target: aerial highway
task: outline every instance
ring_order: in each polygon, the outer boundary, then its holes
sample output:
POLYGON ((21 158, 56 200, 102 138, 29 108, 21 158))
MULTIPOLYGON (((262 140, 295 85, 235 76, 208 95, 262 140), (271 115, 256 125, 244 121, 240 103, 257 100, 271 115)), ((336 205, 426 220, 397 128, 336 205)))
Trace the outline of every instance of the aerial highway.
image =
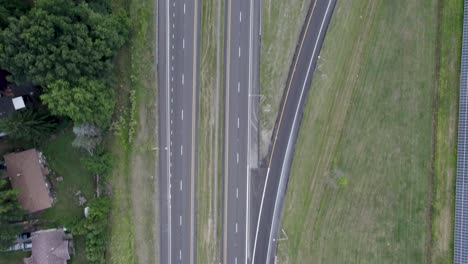
POLYGON ((274 263, 276 254, 277 242, 281 213, 295 145, 303 111, 306 96, 311 85, 312 77, 327 28, 335 6, 336 0, 312 0, 299 41, 286 85, 272 138, 272 146, 270 152, 264 187, 261 200, 258 221, 253 227, 255 232, 252 259, 252 264, 274 263))
POLYGON ((160 263, 185 263, 189 264, 196 263, 196 207, 197 143, 197 127, 199 63, 200 0, 157 0, 158 32, 158 100, 159 164, 160 214, 161 241, 160 250, 160 263))
POLYGON ((224 86, 225 90, 224 107, 225 114, 224 127, 223 195, 223 224, 222 263, 243 264, 250 263, 250 173, 252 164, 258 160, 251 157, 251 142, 253 127, 256 128, 252 121, 252 117, 257 117, 253 113, 257 107, 253 104, 259 99, 253 94, 254 88, 254 81, 258 72, 258 66, 256 58, 259 38, 258 32, 259 26, 259 16, 260 0, 225 0, 225 74, 224 86))

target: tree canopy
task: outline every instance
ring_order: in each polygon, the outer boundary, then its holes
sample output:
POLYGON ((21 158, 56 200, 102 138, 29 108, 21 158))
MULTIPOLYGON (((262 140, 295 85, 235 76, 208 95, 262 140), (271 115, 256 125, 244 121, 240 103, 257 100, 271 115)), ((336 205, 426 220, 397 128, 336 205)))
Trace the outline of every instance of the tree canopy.
POLYGON ((115 102, 113 89, 107 86, 103 81, 80 78, 75 86, 66 81, 62 80, 55 81, 47 86, 44 93, 41 97, 42 101, 47 104, 51 112, 56 115, 65 116, 70 118, 77 124, 81 124, 88 123, 96 125, 100 127, 106 127, 110 122, 114 108, 115 102))
POLYGON ((19 141, 23 141, 37 145, 39 143, 47 136, 55 130, 57 126, 57 121, 47 113, 43 112, 38 112, 30 110, 25 110, 21 111, 17 111, 13 113, 9 116, 0 122, 0 131, 7 133, 11 139, 19 141))
POLYGON ((9 188, 8 182, 4 179, 0 179, 0 249, 5 249, 12 245, 16 235, 17 235, 21 232, 22 228, 17 222, 21 221, 24 215, 24 211, 21 209, 17 200, 17 191, 9 188))
POLYGON ((29 7, 26 2, 27 1, 15 0, 0 0, 0 29, 3 29, 7 27, 9 23, 9 18, 12 17, 18 18, 26 12, 29 8, 29 7))
POLYGON ((76 2, 65 0, 38 0, 30 11, 18 18, 10 17, 8 26, 0 34, 0 67, 4 68, 13 73, 13 78, 18 82, 29 81, 43 85, 59 80, 63 80, 72 83, 78 81, 81 76, 93 79, 107 78, 112 65, 112 59, 118 49, 125 43, 129 30, 128 21, 124 15, 101 12, 93 10, 86 2, 76 2))

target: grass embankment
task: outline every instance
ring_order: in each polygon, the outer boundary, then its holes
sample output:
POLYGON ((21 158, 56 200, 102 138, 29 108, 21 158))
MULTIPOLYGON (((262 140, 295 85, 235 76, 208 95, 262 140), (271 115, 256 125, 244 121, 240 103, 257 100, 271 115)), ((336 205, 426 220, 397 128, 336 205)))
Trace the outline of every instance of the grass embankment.
POLYGON ((154 149, 156 145, 156 89, 155 58, 154 1, 150 0, 136 1, 113 0, 113 6, 115 10, 126 11, 130 19, 130 39, 128 43, 119 53, 116 59, 117 91, 117 111, 118 121, 115 126, 116 136, 109 139, 109 145, 116 157, 115 168, 110 180, 112 189, 112 197, 113 203, 110 221, 110 235, 108 249, 108 263, 118 264, 141 263, 156 263, 159 249, 157 216, 156 171, 157 153, 154 149))
POLYGON ((432 231, 433 238, 432 263, 453 263, 454 206, 456 167, 456 158, 458 106, 459 84, 461 49, 462 33, 463 11, 463 0, 458 0, 453 1, 441 0, 440 23, 438 89, 437 97, 436 130, 434 174, 434 210, 432 231))
POLYGON ((436 32, 436 0, 394 1, 353 0, 349 1, 338 1, 322 51, 306 106, 300 131, 285 203, 282 226, 289 238, 279 243, 280 263, 301 263, 305 259, 312 263, 423 263, 426 259, 426 245, 430 235, 428 231, 429 194, 431 190, 429 182, 431 176, 432 126, 436 32), (337 184, 343 177, 348 184, 337 184))
POLYGON ((279 0, 263 0, 262 25, 262 35, 260 59, 260 91, 261 97, 259 110, 260 120, 260 152, 261 158, 267 154, 268 148, 271 141, 271 135, 276 119, 279 107, 292 59, 300 32, 311 0, 291 0, 287 1, 279 0))
MULTIPOLYGON (((219 213, 221 212, 219 199, 221 191, 220 186, 214 186, 216 182, 215 176, 219 178, 219 165, 216 176, 216 166, 219 162, 221 152, 220 148, 223 144, 216 144, 216 140, 222 140, 219 136, 222 132, 222 121, 221 123, 222 113, 217 116, 216 111, 222 111, 222 106, 216 105, 217 99, 216 97, 217 81, 220 82, 219 93, 222 93, 222 82, 221 70, 219 70, 220 76, 217 76, 217 55, 222 59, 223 47, 220 45, 220 53, 218 54, 217 46, 219 41, 223 41, 222 35, 218 37, 218 5, 222 5, 222 1, 212 0, 206 1, 201 1, 202 19, 201 25, 200 68, 199 122, 198 153, 197 209, 197 259, 198 263, 215 263, 219 262, 219 224, 221 223, 219 213)), ((223 24, 220 25, 220 35, 222 32, 223 24)), ((220 23, 223 21, 221 16, 220 23)))

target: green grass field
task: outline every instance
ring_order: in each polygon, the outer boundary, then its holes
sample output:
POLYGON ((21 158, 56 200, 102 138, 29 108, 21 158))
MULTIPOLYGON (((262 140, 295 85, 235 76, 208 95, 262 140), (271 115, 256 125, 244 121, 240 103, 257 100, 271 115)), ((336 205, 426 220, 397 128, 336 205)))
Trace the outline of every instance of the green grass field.
POLYGON ((280 263, 344 263, 424 263, 427 257, 427 245, 430 235, 429 222, 432 139, 432 124, 436 36, 436 0, 395 1, 351 0, 338 1, 322 51, 306 106, 300 131, 285 203, 282 226, 289 239, 279 243, 279 253, 280 263), (345 178, 348 184, 338 185, 339 179, 345 178))
POLYGON ((81 159, 87 155, 87 154, 72 146, 74 135, 70 129, 66 129, 60 132, 44 146, 43 151, 45 157, 52 171, 55 172, 55 176, 51 175, 49 177, 55 189, 57 200, 53 207, 44 211, 40 216, 43 222, 44 227, 52 227, 63 226, 67 227, 77 221, 77 219, 84 217, 84 207, 79 206, 76 194, 79 190, 88 201, 94 198, 95 194, 95 187, 94 178, 81 163, 81 159), (64 181, 57 181, 55 177, 62 177, 64 181))
POLYGON ((454 1, 444 0, 441 3, 441 21, 440 25, 439 72, 437 104, 438 104, 436 119, 437 120, 436 133, 434 182, 435 186, 433 226, 432 225, 433 237, 433 241, 432 259, 433 263, 453 263, 453 257, 454 199, 454 188, 456 172, 456 155, 457 133, 458 103, 461 47, 463 12, 463 0, 458 0, 454 1))

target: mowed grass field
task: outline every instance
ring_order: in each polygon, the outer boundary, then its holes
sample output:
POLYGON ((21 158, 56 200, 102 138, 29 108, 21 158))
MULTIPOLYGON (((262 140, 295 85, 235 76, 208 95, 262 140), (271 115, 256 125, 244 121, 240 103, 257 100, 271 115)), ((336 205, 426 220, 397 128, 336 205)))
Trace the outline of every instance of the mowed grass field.
POLYGON ((322 51, 310 93, 308 97, 298 140, 284 208, 282 226, 289 239, 279 242, 279 263, 422 263, 426 261, 428 244, 431 234, 429 217, 431 185, 432 121, 435 78, 436 23, 436 0, 393 1, 373 0, 338 1, 322 51))

